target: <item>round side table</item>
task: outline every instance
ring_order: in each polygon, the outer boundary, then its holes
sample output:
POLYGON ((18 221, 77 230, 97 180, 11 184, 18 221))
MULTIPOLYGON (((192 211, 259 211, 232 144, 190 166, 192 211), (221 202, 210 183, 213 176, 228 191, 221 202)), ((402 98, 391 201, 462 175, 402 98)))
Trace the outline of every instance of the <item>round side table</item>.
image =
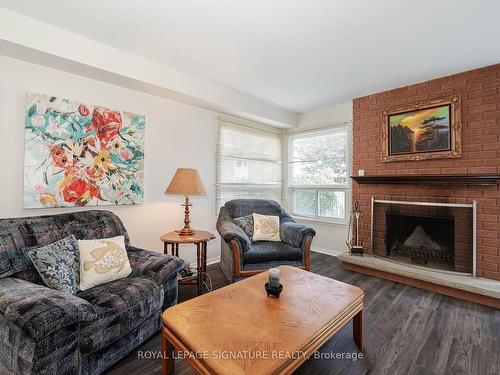
POLYGON ((164 242, 164 253, 169 255, 169 245, 171 246, 171 255, 179 256, 179 244, 195 244, 197 252, 197 276, 183 280, 179 280, 179 284, 186 285, 198 285, 198 295, 203 294, 202 286, 205 279, 207 264, 207 242, 216 238, 212 233, 205 231, 195 230, 195 234, 191 236, 178 235, 180 234, 176 231, 168 232, 160 237, 161 241, 164 242))

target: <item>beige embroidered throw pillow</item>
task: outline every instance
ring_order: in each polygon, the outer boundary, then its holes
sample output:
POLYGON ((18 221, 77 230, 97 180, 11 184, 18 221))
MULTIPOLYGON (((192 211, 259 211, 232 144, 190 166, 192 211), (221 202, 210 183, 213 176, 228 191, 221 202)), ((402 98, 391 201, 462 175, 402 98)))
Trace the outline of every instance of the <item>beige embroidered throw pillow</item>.
POLYGON ((281 241, 280 237, 279 216, 270 216, 253 213, 253 221, 254 225, 253 240, 256 241, 281 241))
POLYGON ((78 244, 80 255, 80 290, 85 290, 107 282, 127 277, 131 273, 131 269, 126 250, 125 251, 124 235, 111 238, 94 240, 78 240, 78 244))

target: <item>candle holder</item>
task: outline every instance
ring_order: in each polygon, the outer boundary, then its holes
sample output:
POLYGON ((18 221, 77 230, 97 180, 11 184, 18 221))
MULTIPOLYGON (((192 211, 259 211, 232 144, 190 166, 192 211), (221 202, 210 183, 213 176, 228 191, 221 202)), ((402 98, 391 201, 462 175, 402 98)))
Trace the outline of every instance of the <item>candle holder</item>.
POLYGON ((283 285, 279 283, 279 287, 275 288, 276 287, 271 287, 269 283, 266 283, 265 285, 265 289, 267 293, 267 297, 272 296, 276 298, 279 298, 281 291, 282 293, 283 285))

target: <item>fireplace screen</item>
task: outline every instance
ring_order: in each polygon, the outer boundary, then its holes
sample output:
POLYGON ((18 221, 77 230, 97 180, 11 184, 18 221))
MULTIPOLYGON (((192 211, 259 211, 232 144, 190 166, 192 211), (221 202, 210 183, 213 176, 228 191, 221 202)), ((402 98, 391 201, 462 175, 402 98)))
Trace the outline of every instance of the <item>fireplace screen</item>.
POLYGON ((473 227, 474 217, 473 205, 469 204, 383 200, 372 199, 371 229, 371 246, 372 254, 395 261, 438 269, 463 273, 474 274, 474 252, 475 247, 473 227))
POLYGON ((442 262, 453 266, 454 258, 454 218, 446 217, 436 217, 405 215, 390 213, 386 213, 386 239, 388 256, 399 257, 397 256, 409 257, 412 261, 426 263, 430 261, 442 262))

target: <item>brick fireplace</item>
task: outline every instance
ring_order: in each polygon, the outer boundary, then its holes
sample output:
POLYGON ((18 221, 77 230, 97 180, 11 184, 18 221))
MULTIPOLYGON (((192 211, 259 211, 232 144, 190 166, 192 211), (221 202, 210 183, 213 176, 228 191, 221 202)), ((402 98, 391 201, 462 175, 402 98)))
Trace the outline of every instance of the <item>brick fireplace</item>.
MULTIPOLYGON (((353 104, 353 175, 359 170, 364 170, 366 176, 382 176, 457 175, 468 176, 481 174, 500 175, 500 64, 490 66, 354 99, 353 104), (442 159, 418 161, 382 162, 382 111, 421 101, 446 97, 457 94, 462 100, 462 157, 455 159, 442 159)), ((361 209, 364 213, 360 234, 365 250, 370 253, 372 248, 370 222, 371 197, 381 200, 471 204, 474 199, 477 203, 477 276, 500 281, 500 190, 498 184, 487 185, 475 184, 448 184, 443 177, 443 182, 423 183, 383 183, 360 184, 353 181, 353 200, 359 201, 361 209)), ((471 265, 471 231, 461 228, 468 219, 451 211, 439 211, 423 214, 416 212, 414 216, 452 217, 454 221, 455 254, 453 260, 454 270, 469 272, 471 265)), ((374 251, 387 251, 387 237, 374 238, 374 251)), ((392 214, 409 215, 405 210, 396 212, 392 214)), ((383 223, 387 223, 386 213, 384 213, 383 223)))

